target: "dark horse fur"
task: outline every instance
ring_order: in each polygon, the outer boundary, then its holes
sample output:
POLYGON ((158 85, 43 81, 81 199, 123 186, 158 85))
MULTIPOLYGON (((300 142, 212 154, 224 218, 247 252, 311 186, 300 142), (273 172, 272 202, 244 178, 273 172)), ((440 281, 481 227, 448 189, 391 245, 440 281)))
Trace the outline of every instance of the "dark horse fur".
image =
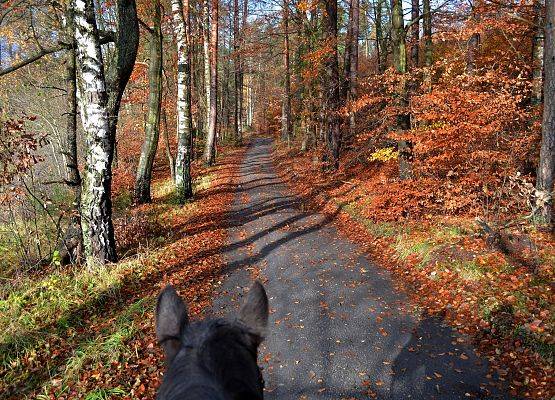
POLYGON ((213 319, 190 323, 186 305, 171 285, 167 287, 159 294, 156 311, 156 331, 158 340, 165 353, 167 369, 158 392, 157 400, 252 400, 263 399, 263 381, 257 362, 258 347, 264 338, 268 317, 268 300, 264 287, 256 281, 251 288, 237 318, 213 319))

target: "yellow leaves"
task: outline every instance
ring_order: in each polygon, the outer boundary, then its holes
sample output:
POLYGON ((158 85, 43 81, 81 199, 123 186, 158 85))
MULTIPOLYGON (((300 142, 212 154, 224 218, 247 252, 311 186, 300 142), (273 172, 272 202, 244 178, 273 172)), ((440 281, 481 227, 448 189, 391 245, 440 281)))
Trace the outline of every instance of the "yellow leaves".
POLYGON ((390 160, 397 159, 399 154, 393 147, 385 147, 387 148, 383 148, 379 149, 373 153, 369 156, 369 161, 378 161, 385 162, 390 160))

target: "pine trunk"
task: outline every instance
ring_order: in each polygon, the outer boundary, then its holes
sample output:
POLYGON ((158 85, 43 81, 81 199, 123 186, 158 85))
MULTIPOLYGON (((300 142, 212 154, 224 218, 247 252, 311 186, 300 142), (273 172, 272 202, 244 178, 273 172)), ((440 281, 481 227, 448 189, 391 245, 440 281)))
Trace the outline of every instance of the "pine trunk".
POLYGON ((234 139, 236 143, 240 143, 242 138, 241 129, 242 131, 241 120, 241 107, 240 96, 242 91, 241 78, 240 79, 241 69, 240 43, 241 43, 239 27, 239 4, 238 0, 234 0, 233 27, 233 51, 234 91, 234 139))
POLYGON ((284 77, 284 88, 282 104, 282 130, 281 139, 285 142, 290 143, 292 136, 291 104, 291 90, 290 67, 290 62, 289 55, 290 51, 289 46, 289 5, 288 0, 283 0, 283 18, 284 40, 284 48, 283 59, 285 76, 284 77))
POLYGON ((326 105, 325 110, 325 139, 329 156, 329 160, 336 170, 339 166, 339 157, 341 141, 340 119, 339 112, 341 102, 340 95, 340 82, 338 61, 337 40, 337 0, 322 0, 325 12, 322 18, 323 39, 327 49, 323 62, 325 78, 324 76, 325 101, 326 105))

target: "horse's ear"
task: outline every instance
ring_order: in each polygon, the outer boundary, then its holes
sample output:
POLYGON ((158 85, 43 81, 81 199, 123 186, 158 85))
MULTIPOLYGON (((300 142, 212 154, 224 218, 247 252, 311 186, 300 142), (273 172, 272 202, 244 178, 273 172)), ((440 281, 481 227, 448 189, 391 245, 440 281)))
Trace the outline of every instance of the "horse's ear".
POLYGON ((264 287, 259 281, 255 281, 249 291, 246 299, 239 312, 239 318, 258 335, 262 338, 265 336, 266 329, 268 322, 269 309, 268 306, 268 299, 264 287))
POLYGON ((186 305, 176 292, 172 286, 168 285, 158 296, 156 311, 156 331, 157 339, 165 351, 167 365, 170 364, 177 353, 181 344, 181 334, 189 322, 186 305))

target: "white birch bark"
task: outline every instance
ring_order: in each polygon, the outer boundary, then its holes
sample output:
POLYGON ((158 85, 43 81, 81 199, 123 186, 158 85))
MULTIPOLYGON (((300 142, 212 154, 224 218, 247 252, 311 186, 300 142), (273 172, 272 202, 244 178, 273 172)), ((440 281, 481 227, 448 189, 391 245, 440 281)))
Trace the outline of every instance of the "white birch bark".
POLYGON ((103 264, 112 261, 116 261, 115 243, 111 218, 111 167, 110 162, 113 149, 113 142, 110 136, 104 68, 95 17, 93 0, 74 0, 75 20, 75 34, 77 62, 77 67, 79 74, 79 100, 82 124, 84 129, 85 155, 85 165, 82 182, 81 211, 85 257, 89 267, 97 263, 103 264))
POLYGON ((190 76, 189 51, 187 33, 187 28, 183 13, 183 5, 181 0, 172 0, 172 12, 177 45, 178 70, 177 75, 177 150, 176 163, 175 182, 178 199, 182 202, 186 199, 192 197, 192 192, 190 172, 190 144, 191 124, 190 95, 190 76))

